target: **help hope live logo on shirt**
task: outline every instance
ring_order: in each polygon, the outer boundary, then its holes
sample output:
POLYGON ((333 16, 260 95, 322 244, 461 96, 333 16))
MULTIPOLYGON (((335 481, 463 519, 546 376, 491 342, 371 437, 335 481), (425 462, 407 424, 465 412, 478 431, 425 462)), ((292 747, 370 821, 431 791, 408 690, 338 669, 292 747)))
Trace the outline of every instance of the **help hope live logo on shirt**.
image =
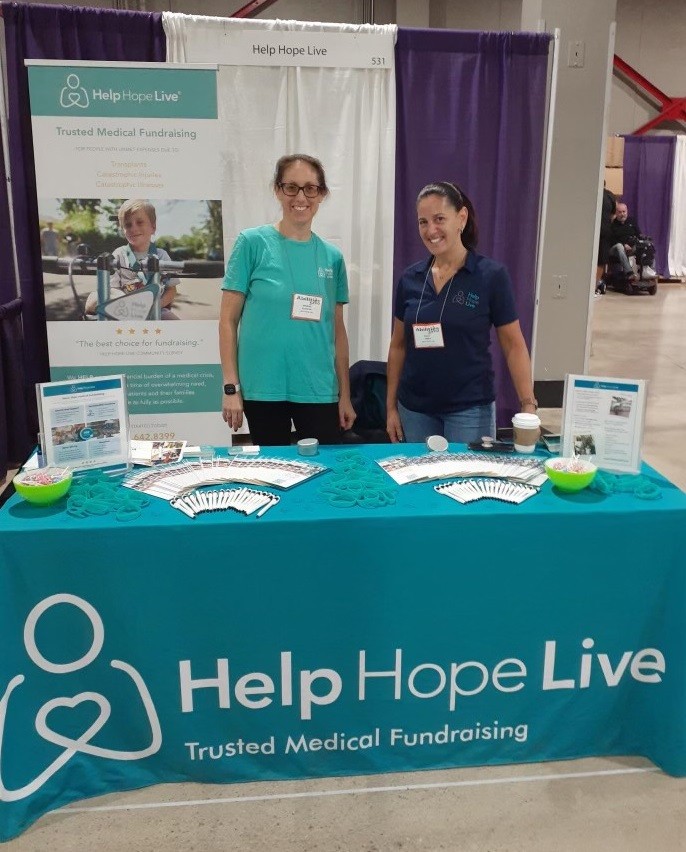
POLYGON ((452 302, 457 304, 464 305, 469 308, 474 309, 478 307, 480 300, 479 294, 470 291, 465 297, 464 291, 460 291, 452 298, 452 302))

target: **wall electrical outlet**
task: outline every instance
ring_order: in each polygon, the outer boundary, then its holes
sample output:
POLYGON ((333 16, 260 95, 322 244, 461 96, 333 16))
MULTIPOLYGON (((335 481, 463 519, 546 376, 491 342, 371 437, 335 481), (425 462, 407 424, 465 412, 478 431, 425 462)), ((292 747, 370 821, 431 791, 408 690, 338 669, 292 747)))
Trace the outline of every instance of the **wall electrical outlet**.
POLYGON ((568 275, 557 274, 553 276, 553 298, 558 299, 567 299, 568 275))
POLYGON ((569 43, 568 54, 568 66, 574 68, 583 68, 585 63, 585 41, 572 41, 569 43))

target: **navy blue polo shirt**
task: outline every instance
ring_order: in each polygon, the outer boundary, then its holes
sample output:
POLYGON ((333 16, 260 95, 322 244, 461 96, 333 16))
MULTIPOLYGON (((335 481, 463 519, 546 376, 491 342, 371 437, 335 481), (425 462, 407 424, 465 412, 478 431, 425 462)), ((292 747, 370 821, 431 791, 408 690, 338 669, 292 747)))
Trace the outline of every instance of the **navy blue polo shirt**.
POLYGON ((489 347, 491 326, 501 327, 518 319, 510 277, 505 267, 493 260, 469 251, 464 265, 456 274, 451 285, 447 284, 436 294, 430 269, 432 258, 414 264, 403 272, 397 287, 394 316, 405 325, 406 354, 398 392, 399 402, 408 409, 424 413, 448 413, 490 403, 495 399, 494 375, 489 347), (415 322, 426 323, 438 322, 442 312, 442 329, 445 348, 415 348, 412 326, 415 322))

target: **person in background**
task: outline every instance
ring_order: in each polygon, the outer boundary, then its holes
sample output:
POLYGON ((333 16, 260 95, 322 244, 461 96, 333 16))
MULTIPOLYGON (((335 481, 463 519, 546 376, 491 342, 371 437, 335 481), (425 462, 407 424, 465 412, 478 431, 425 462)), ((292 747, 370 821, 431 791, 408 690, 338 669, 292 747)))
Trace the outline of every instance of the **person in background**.
POLYGON ((76 256, 76 247, 78 242, 78 238, 73 232, 71 228, 67 227, 63 237, 65 243, 67 256, 76 256))
MULTIPOLYGON (((119 298, 142 288, 148 283, 149 276, 143 269, 141 262, 149 255, 155 255, 162 261, 170 261, 170 255, 152 241, 156 230, 156 209, 150 202, 142 199, 132 199, 124 202, 118 212, 119 224, 127 241, 126 245, 118 247, 113 253, 116 268, 110 279, 111 292, 110 299, 119 298)), ((178 319, 171 308, 177 294, 178 279, 162 274, 161 279, 162 292, 160 296, 161 318, 165 320, 178 319)), ((86 302, 85 311, 86 315, 95 315, 98 304, 97 293, 91 293, 86 302)))
POLYGON ((616 198, 606 187, 604 181, 601 215, 600 229, 595 288, 595 296, 602 296, 606 290, 606 285, 603 278, 609 258, 612 242, 611 225, 616 213, 616 198))
POLYGON ((533 394, 531 362, 517 316, 512 287, 507 270, 500 263, 475 253, 478 237, 474 208, 464 192, 452 183, 438 182, 424 186, 417 198, 419 235, 431 256, 407 268, 400 278, 396 293, 393 330, 388 356, 387 431, 391 441, 421 442, 431 435, 443 435, 448 441, 465 443, 496 434, 494 376, 490 351, 490 331, 494 325, 523 411, 534 413, 538 406, 533 394))
POLYGON ((312 232, 312 220, 329 192, 322 164, 314 157, 300 153, 281 157, 276 165, 272 188, 281 207, 280 221, 240 232, 226 267, 220 314, 219 335, 224 387, 222 414, 227 425, 235 430, 241 427, 245 411, 253 443, 268 446, 291 444, 291 423, 300 437, 317 438, 321 444, 339 443, 341 430, 351 428, 356 416, 350 401, 348 340, 343 317, 343 305, 348 302, 348 285, 345 264, 341 251, 312 232))
MULTIPOLYGON (((636 254, 636 242, 643 237, 640 228, 635 219, 629 217, 627 204, 622 201, 616 201, 616 215, 611 225, 612 246, 610 252, 610 259, 615 259, 621 264, 623 271, 629 275, 632 282, 637 280, 638 276, 631 262, 630 258, 636 254)), ((644 266, 643 271, 643 278, 655 278, 657 273, 649 266, 644 266)))
POLYGON ((53 229, 53 224, 50 220, 45 227, 41 231, 40 237, 41 239, 41 252, 42 256, 57 257, 59 253, 59 241, 57 232, 53 229))

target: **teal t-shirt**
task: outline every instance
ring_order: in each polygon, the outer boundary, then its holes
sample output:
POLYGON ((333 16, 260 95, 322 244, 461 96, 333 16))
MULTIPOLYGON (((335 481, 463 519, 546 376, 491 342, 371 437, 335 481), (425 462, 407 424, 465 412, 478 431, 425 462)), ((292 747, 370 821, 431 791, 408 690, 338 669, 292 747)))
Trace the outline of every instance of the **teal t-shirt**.
POLYGON ((302 242, 284 238, 274 226, 266 225, 243 231, 239 234, 228 262, 222 289, 242 292, 246 298, 239 329, 238 365, 242 394, 245 399, 260 401, 286 401, 308 403, 330 403, 338 401, 339 388, 335 370, 335 304, 348 302, 347 274, 341 250, 313 234, 308 241, 302 242), (321 296, 323 301, 320 321, 292 319, 293 293, 321 296))

